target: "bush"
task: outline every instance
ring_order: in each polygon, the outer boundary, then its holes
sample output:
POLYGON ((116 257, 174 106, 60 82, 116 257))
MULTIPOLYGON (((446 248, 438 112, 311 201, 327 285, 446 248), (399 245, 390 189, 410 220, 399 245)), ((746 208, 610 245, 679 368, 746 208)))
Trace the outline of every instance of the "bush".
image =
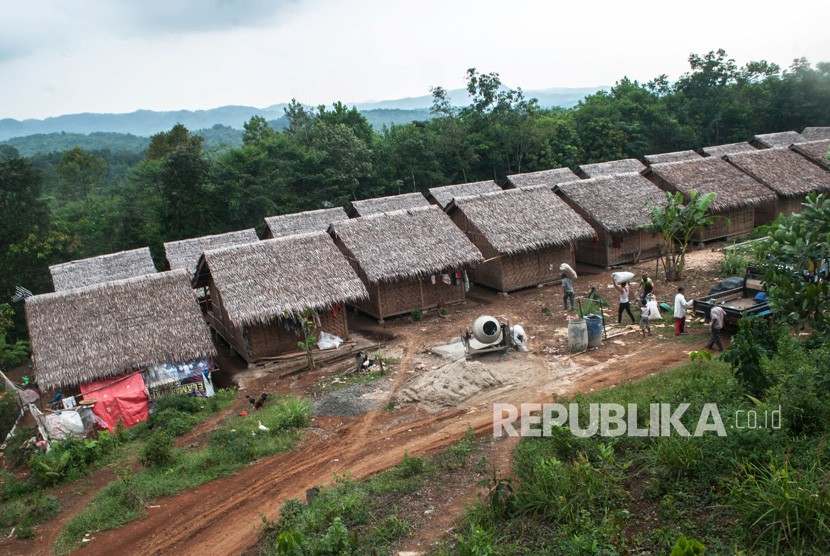
MULTIPOLYGON (((165 432, 174 437, 184 434, 192 429, 199 420, 194 414, 189 412, 180 410, 173 407, 169 407, 156 411, 151 417, 149 421, 150 426, 155 430, 160 430, 165 432)), ((182 396, 181 398, 187 398, 190 396, 182 396)))
POLYGON ((734 251, 727 251, 723 259, 720 263, 719 272, 720 276, 724 277, 737 276, 744 276, 749 261, 746 257, 734 251))
POLYGON ((153 433, 141 449, 139 456, 139 461, 146 467, 160 467, 165 465, 172 461, 173 457, 173 440, 170 435, 162 431, 158 431, 153 433))
POLYGON ((822 546, 830 536, 830 491, 827 487, 827 472, 815 465, 803 470, 793 469, 787 461, 779 465, 772 463, 762 466, 751 464, 743 466, 735 480, 730 499, 730 508, 741 517, 752 546, 774 547, 773 552, 778 553, 786 548, 793 552, 801 552, 810 547, 822 546))
MULTIPOLYGON (((0 440, 3 441, 14 426, 20 414, 17 402, 17 396, 15 392, 11 391, 0 391, 0 440)), ((0 384, 0 390, 2 390, 2 386, 0 384)))
POLYGON ((421 320, 423 316, 423 310, 419 308, 413 310, 410 315, 411 319, 416 322, 421 320))
POLYGON ((87 474, 89 466, 94 460, 95 450, 88 447, 83 440, 74 437, 70 437, 53 443, 50 452, 37 452, 30 458, 29 465, 31 478, 36 485, 42 487, 53 486, 63 482, 70 482, 87 474))

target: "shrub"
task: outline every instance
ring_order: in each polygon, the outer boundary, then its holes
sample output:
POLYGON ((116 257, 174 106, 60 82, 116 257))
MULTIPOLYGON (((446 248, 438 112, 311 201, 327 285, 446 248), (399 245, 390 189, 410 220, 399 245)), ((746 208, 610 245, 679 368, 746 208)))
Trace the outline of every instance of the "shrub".
POLYGON ((670 556, 703 556, 705 552, 705 548, 701 543, 694 539, 688 539, 682 535, 677 541, 672 550, 670 556))
POLYGON ((423 310, 419 308, 413 310, 410 315, 411 319, 416 322, 421 320, 423 316, 423 310))
POLYGON ((139 455, 139 461, 146 467, 161 467, 172 461, 173 457, 173 440, 170 435, 162 431, 157 431, 152 434, 142 448, 139 455))
MULTIPOLYGON (((11 391, 0 391, 0 442, 5 438, 14 426, 20 414, 17 402, 17 396, 15 392, 11 391)), ((0 390, 2 390, 2 385, 0 385, 0 390)))
MULTIPOLYGON (((191 430, 199 419, 192 413, 171 407, 167 407, 158 410, 151 416, 149 424, 155 430, 160 430, 165 432, 172 436, 179 436, 191 430)), ((184 399, 190 398, 190 396, 178 396, 184 399)))
POLYGON ((394 470, 399 478, 409 478, 421 474, 425 468, 425 461, 421 458, 409 456, 408 452, 405 452, 401 464, 394 470))
POLYGON ((765 545, 774 547, 776 554, 786 547, 798 553, 809 547, 823 545, 830 536, 830 490, 827 486, 827 473, 815 464, 803 470, 798 470, 791 467, 788 461, 781 464, 771 463, 763 466, 752 464, 742 466, 730 494, 730 508, 741 517, 753 546, 765 545))
POLYGON ((739 276, 744 276, 749 261, 746 257, 734 251, 727 251, 723 259, 720 263, 719 272, 722 277, 739 276))

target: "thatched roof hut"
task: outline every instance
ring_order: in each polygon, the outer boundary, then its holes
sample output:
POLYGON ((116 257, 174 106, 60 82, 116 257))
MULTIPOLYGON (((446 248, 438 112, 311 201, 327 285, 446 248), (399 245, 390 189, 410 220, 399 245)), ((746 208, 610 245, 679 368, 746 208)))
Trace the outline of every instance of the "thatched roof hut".
POLYGON ((490 246, 500 254, 512 255, 544 248, 566 246, 579 239, 593 236, 594 230, 546 185, 539 185, 525 188, 455 198, 448 208, 450 214, 457 210, 463 213, 468 221, 476 227, 490 246))
POLYGON ((166 258, 171 269, 183 268, 193 273, 202 254, 206 251, 227 247, 252 243, 259 241, 255 229, 248 229, 221 234, 164 243, 166 258))
POLYGON ((830 161, 827 157, 830 146, 830 139, 826 140, 821 140, 795 144, 791 147, 793 150, 806 157, 813 162, 830 171, 830 161))
POLYGON ((348 213, 351 218, 386 212, 426 206, 430 204, 421 193, 413 192, 399 195, 355 201, 351 201, 351 207, 348 213))
POLYGON ((472 281, 506 292, 559 279, 561 263, 573 264, 573 246, 576 240, 593 237, 594 231, 585 221, 552 192, 547 184, 455 198, 446 210, 455 223, 466 233, 470 240, 482 253, 487 261, 472 271, 472 281))
POLYGON ((428 207, 390 212, 336 223, 331 228, 331 234, 345 246, 371 282, 395 281, 443 272, 447 269, 475 263, 482 260, 481 254, 453 224, 443 211, 433 205, 428 207))
POLYGON ((436 204, 444 210, 456 196, 465 196, 498 191, 503 190, 492 180, 490 181, 483 181, 429 188, 427 198, 430 203, 436 204))
POLYGON ((506 188, 521 188, 539 185, 546 185, 551 188, 556 184, 577 179, 579 178, 573 171, 566 167, 560 168, 517 174, 507 176, 506 188))
POLYGON ((613 234, 627 234, 651 223, 651 207, 666 205, 665 193, 639 173, 633 172, 564 183, 557 185, 556 190, 568 203, 591 221, 606 231, 613 234))
MULTIPOLYGON (((770 200, 775 200, 775 194, 756 180, 742 172, 721 158, 708 157, 693 161, 655 164, 651 166, 645 176, 655 176, 669 186, 662 189, 679 191, 688 197, 693 189, 702 194, 712 192, 716 193, 716 197, 711 206, 713 211, 727 210, 732 208, 753 207, 770 200)), ((658 188, 663 184, 658 183, 658 188)))
POLYGON ((693 189, 702 194, 713 192, 717 195, 710 206, 710 212, 727 220, 722 219, 699 236, 700 242, 723 237, 737 237, 749 234, 755 225, 755 210, 759 209, 765 213, 776 211, 777 197, 774 192, 722 158, 706 157, 698 160, 651 165, 644 175, 663 190, 674 192, 680 191, 687 199, 693 189))
POLYGON ((140 276, 157 272, 148 247, 125 251, 54 265, 49 267, 54 287, 56 292, 140 276))
POLYGON ((703 148, 702 151, 705 156, 715 157, 719 158, 726 155, 759 150, 748 142, 741 142, 737 143, 732 143, 713 146, 708 146, 703 148))
POLYGON ((643 158, 648 165, 660 163, 684 161, 701 158, 701 155, 692 150, 686 150, 680 151, 666 153, 647 155, 643 158))
POLYGON ((331 224, 348 219, 348 215, 342 207, 322 209, 269 217, 265 218, 266 227, 265 228, 264 239, 270 239, 318 231, 326 231, 331 224))
POLYGON ((755 135, 750 141, 755 147, 762 148, 786 147, 794 143, 804 142, 805 138, 795 131, 784 131, 786 132, 781 132, 755 135))
POLYGON ((830 192, 830 173, 798 153, 788 148, 779 147, 761 150, 750 153, 743 153, 727 156, 726 160, 774 191, 779 197, 778 212, 787 215, 801 210, 801 206, 807 194, 815 192, 830 192))
POLYGON ((382 321, 387 317, 451 303, 464 301, 464 288, 459 286, 458 278, 464 267, 482 261, 482 255, 439 207, 431 205, 426 207, 382 213, 335 223, 329 229, 340 249, 358 273, 369 291, 370 301, 355 304, 358 308, 382 321))
POLYGON ((249 364, 286 353, 295 353, 300 339, 299 321, 308 309, 316 313, 317 330, 348 339, 348 324, 344 303, 368 298, 366 288, 326 232, 316 231, 205 252, 199 262, 193 284, 207 289, 206 316, 209 324, 249 364))
POLYGON ((74 386, 124 374, 130 371, 162 363, 178 363, 216 354, 208 329, 199 311, 188 271, 176 270, 31 297, 26 300, 26 311, 35 377, 40 387, 48 389, 74 386))
POLYGON ((579 178, 590 178, 621 173, 640 172, 647 167, 637 159, 630 158, 628 159, 616 160, 590 164, 580 165, 577 171, 579 178))
POLYGON ((830 140, 830 127, 805 127, 805 129, 801 132, 801 136, 808 142, 823 140, 830 140))
POLYGON ((576 246, 576 261, 604 267, 639 261, 657 256, 662 237, 645 229, 651 222, 652 207, 663 206, 667 203, 665 193, 638 172, 632 172, 569 182, 557 185, 556 190, 573 209, 590 223, 597 234, 588 241, 580 241, 576 246))
POLYGON ((195 285, 204 285, 209 279, 222 298, 223 306, 233 326, 265 325, 286 314, 300 314, 307 308, 318 310, 328 309, 337 304, 367 297, 366 289, 330 238, 325 232, 312 232, 205 252, 200 260, 194 281, 195 285))

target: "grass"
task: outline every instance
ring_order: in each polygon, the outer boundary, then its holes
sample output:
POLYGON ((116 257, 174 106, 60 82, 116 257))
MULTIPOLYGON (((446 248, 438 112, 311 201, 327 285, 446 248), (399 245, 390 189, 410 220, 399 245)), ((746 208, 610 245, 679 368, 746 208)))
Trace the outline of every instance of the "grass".
POLYGON ((174 449, 168 458, 162 459, 136 473, 128 465, 118 469, 119 478, 103 489, 87 508, 74 516, 57 538, 53 551, 57 554, 66 554, 77 549, 85 535, 91 531, 102 531, 118 527, 146 515, 146 507, 161 497, 174 495, 218 478, 230 475, 243 466, 257 459, 293 449, 300 435, 298 429, 308 424, 310 408, 309 401, 294 397, 271 397, 261 409, 244 416, 234 415, 225 420, 221 427, 213 432, 206 447, 200 450, 174 449), (259 421, 270 430, 266 431, 259 430, 259 421))
POLYGON ((439 489, 453 472, 472 466, 478 449, 472 429, 468 429, 463 438, 438 455, 425 458, 413 457, 406 453, 398 466, 360 482, 336 475, 333 486, 322 490, 308 505, 298 500, 288 501, 282 508, 277 523, 266 523, 259 549, 264 555, 293 554, 347 554, 360 555, 389 554, 397 544, 411 532, 412 526, 407 517, 405 507, 413 505, 419 508, 423 504, 424 488, 439 489))
POLYGON ((681 537, 703 544, 711 554, 824 554, 830 531, 830 426, 825 418, 830 397, 830 385, 823 377, 830 376, 827 348, 811 348, 791 338, 779 342, 777 352, 762 362, 774 382, 760 400, 747 397, 728 364, 718 360, 697 360, 645 380, 561 401, 578 403, 587 419, 587 403, 637 404, 637 426, 648 427, 650 403, 691 404, 681 421, 692 432, 705 403, 716 403, 727 435, 648 437, 575 437, 568 429, 555 426, 550 437, 521 439, 515 451, 513 479, 494 477, 489 483, 510 486, 471 508, 457 526, 454 540, 437 548, 437 554, 536 554, 541 553, 572 554, 670 554, 681 537), (784 413, 782 428, 738 426, 737 412, 762 411, 781 406, 784 413))

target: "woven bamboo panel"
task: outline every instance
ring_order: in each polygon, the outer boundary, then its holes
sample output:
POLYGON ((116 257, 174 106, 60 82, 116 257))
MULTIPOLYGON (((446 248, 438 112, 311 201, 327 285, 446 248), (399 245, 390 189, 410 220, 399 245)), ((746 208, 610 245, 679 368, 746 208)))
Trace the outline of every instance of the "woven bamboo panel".
POLYGON ((779 210, 779 203, 776 199, 776 201, 765 202, 754 209, 754 218, 753 222, 754 226, 758 226, 770 223, 778 216, 779 210))
POLYGON ((597 233, 598 241, 592 239, 582 240, 578 241, 575 248, 575 261, 604 267, 608 266, 608 258, 607 247, 610 243, 610 238, 604 230, 597 233))
POLYGON ((560 279, 560 273, 559 267, 563 263, 574 265, 574 255, 570 245, 566 247, 553 247, 507 257, 503 257, 503 291, 511 291, 532 286, 560 279))
POLYGON ((716 217, 713 225, 705 229, 694 238, 697 242, 705 242, 722 238, 735 238, 747 235, 753 230, 754 218, 754 209, 750 207, 748 208, 735 209, 712 214, 716 217), (728 219, 728 222, 723 219, 728 219))
POLYGON ((432 308, 441 305, 448 305, 462 302, 464 298, 463 272, 460 280, 455 279, 455 271, 449 274, 451 282, 450 285, 445 284, 443 280, 436 278, 436 283, 432 285, 432 279, 425 279, 423 283, 424 299, 424 304, 422 308, 432 308))
POLYGON ((792 214, 799 213, 803 210, 802 202, 803 204, 806 200, 805 196, 800 195, 786 198, 779 199, 778 208, 780 214, 787 216, 792 214))
POLYGON ((380 309, 377 314, 381 318, 408 313, 415 309, 421 308, 422 303, 421 296, 421 287, 418 279, 405 280, 392 282, 385 282, 380 285, 380 309))

